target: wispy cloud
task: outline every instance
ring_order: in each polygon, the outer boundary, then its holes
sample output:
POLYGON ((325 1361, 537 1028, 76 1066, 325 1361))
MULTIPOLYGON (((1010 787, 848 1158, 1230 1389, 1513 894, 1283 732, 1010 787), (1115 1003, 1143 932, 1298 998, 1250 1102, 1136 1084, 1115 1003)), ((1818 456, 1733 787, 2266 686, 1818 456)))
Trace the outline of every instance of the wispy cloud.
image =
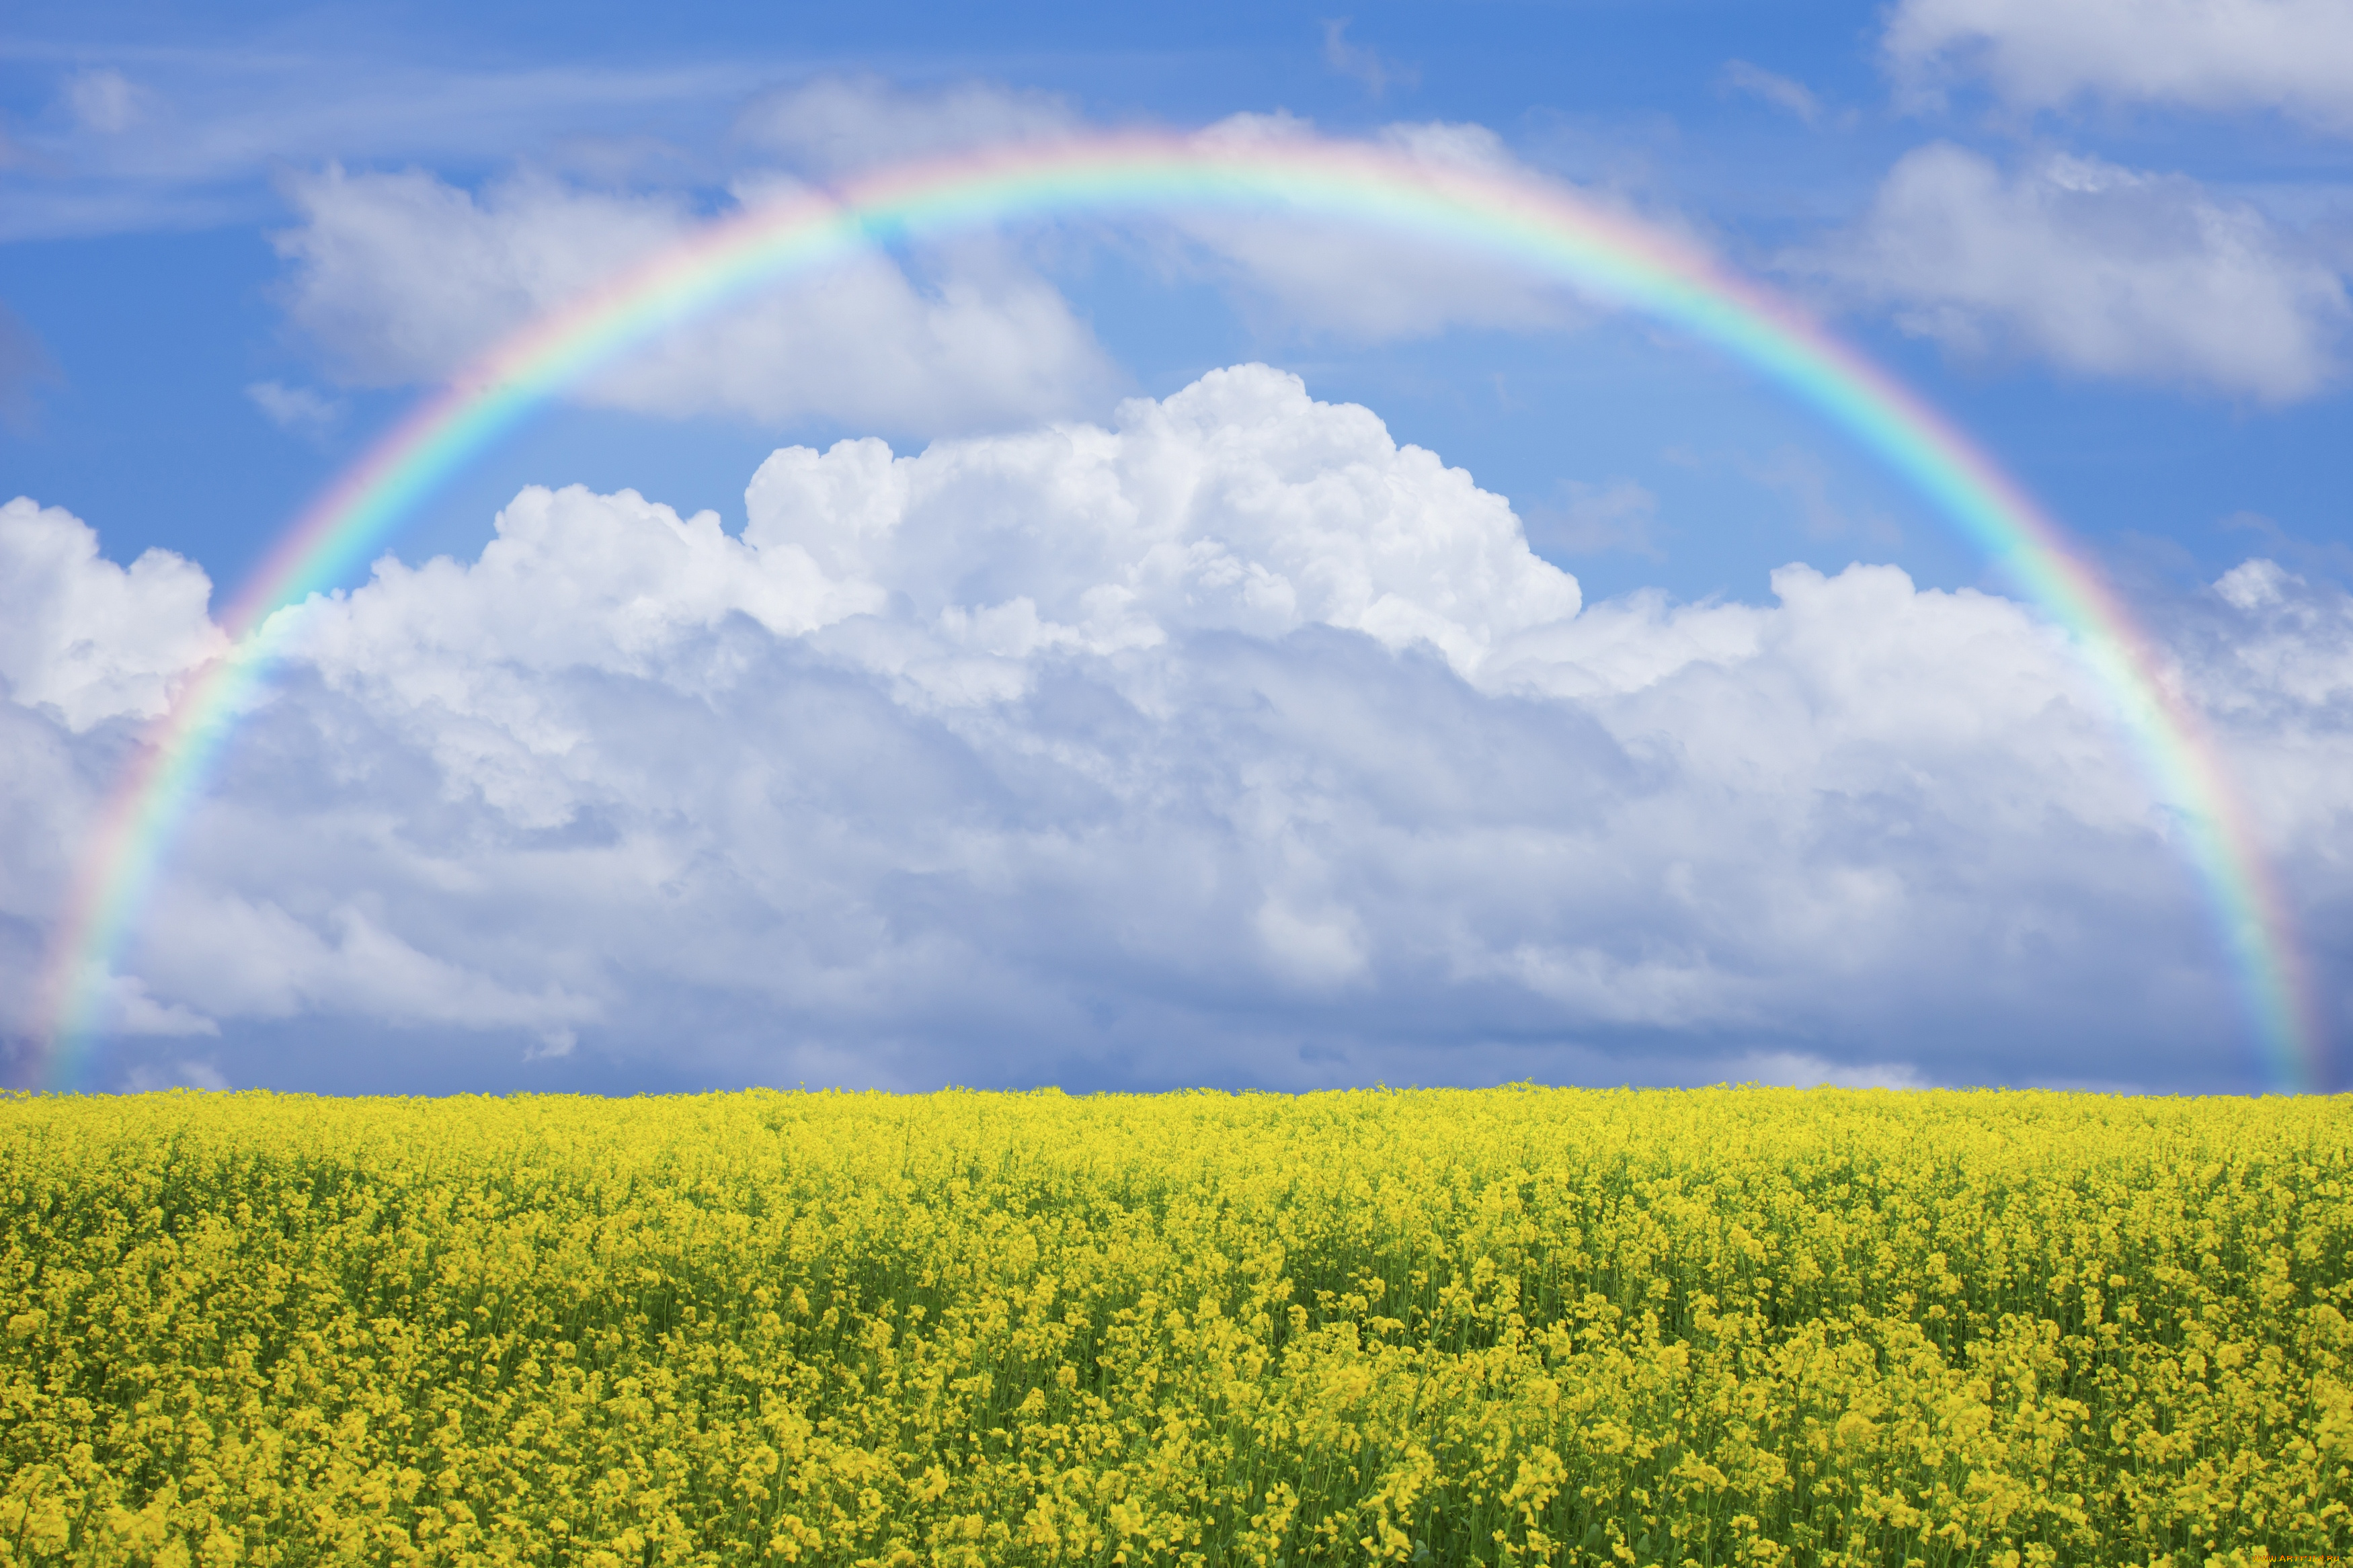
POLYGON ((72 73, 65 82, 65 98, 78 124, 106 135, 118 135, 132 129, 143 116, 148 94, 116 69, 100 68, 72 73))
POLYGON ((1978 153, 1938 142, 1906 153, 1887 174, 1862 222, 1831 245, 1789 265, 1830 278, 1891 310, 1904 329, 1971 355, 2030 353, 2075 373, 2198 386, 2274 403, 2310 397, 2336 383, 2353 310, 2345 281, 2329 258, 2251 205, 2228 200, 2185 175, 2142 172, 2080 155, 2042 155, 2007 171, 1978 153))
POLYGON ((755 148, 779 155, 794 170, 827 177, 859 168, 976 146, 1055 141, 1086 129, 1074 106, 1060 95, 971 79, 923 89, 902 87, 875 76, 821 76, 764 94, 746 108, 736 122, 736 136, 755 148))
POLYGON ((143 58, 135 81, 104 57, 66 66, 58 78, 61 121, 16 129, 14 157, 0 160, 0 240, 171 228, 266 216, 277 203, 271 183, 284 167, 314 167, 329 160, 501 162, 534 151, 560 156, 567 138, 599 131, 620 113, 638 122, 718 131, 737 104, 773 73, 753 61, 642 70, 553 67, 504 72, 452 71, 360 58, 168 50, 143 58))
POLYGON ((1370 46, 1351 41, 1345 35, 1352 19, 1345 18, 1324 21, 1324 58, 1328 67, 1336 73, 1362 83, 1372 99, 1380 100, 1393 88, 1411 89, 1419 85, 1419 68, 1388 59, 1370 46))
POLYGON ((289 387, 274 380, 254 383, 246 387, 247 395, 266 416, 280 428, 308 435, 322 434, 338 423, 344 411, 342 403, 308 387, 289 387))
POLYGON ((1576 481, 1565 482, 1560 503, 1530 507, 1526 524, 1531 542, 1542 550, 1574 555, 1622 552, 1653 560, 1664 560, 1656 494, 1632 479, 1620 479, 1599 485, 1576 481))
POLYGON ((1823 108, 1816 95, 1800 82, 1738 58, 1725 62, 1719 78, 1725 89, 1741 93, 1785 110, 1810 126, 1820 121, 1823 108))
POLYGON ((58 369, 38 334, 12 310, 0 301, 0 427, 21 433, 30 430, 37 419, 39 389, 60 379, 58 369))

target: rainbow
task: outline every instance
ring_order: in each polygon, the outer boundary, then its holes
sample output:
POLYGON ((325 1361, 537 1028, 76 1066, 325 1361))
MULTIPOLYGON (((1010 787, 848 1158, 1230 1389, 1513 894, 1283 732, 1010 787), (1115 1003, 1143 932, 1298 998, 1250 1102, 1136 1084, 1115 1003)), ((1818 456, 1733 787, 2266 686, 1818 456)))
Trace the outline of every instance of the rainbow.
POLYGON ((2162 798, 2173 804, 2274 1081, 2284 1089, 2316 1089, 2323 1079, 2322 1044, 2286 911, 2213 748, 2123 605, 2036 504, 1962 432, 1791 304, 1659 229, 1535 180, 1305 136, 1247 140, 1137 134, 1008 147, 884 170, 732 216, 512 335, 414 410, 331 485, 286 532, 222 616, 233 650, 192 676, 119 782, 97 826, 49 952, 42 1000, 48 1085, 79 1086, 115 981, 111 976, 170 844, 272 657, 271 611, 349 576, 384 545, 428 494, 537 407, 635 346, 744 295, 887 243, 976 226, 1095 213, 1218 211, 1281 219, 1338 220, 1435 238, 1530 268, 1606 303, 1643 312, 1743 362, 1882 459, 2000 565, 2073 639, 2112 696, 2162 798))

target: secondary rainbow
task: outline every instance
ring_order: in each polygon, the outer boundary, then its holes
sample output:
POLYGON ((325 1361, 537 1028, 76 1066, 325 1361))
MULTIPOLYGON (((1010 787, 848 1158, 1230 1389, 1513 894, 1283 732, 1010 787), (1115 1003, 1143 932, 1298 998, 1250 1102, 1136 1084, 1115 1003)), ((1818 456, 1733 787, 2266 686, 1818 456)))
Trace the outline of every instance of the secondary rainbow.
POLYGON ((2073 639, 2113 696, 2202 881, 2273 1081, 2290 1090, 2320 1086, 2323 1046, 2287 914, 2215 752, 2124 607, 2032 500, 1961 432, 1792 304, 1662 230, 1546 183, 1359 145, 1301 137, 1250 139, 1125 135, 998 149, 885 170, 731 216, 509 337, 414 411, 329 487, 283 536, 221 618, 233 649, 191 678, 121 777, 93 835, 45 970, 46 1079, 53 1088, 79 1086, 122 953, 170 843, 269 661, 274 609, 343 578, 382 547, 428 494, 542 404, 638 345, 744 295, 886 243, 994 224, 1095 213, 1221 212, 1375 226, 1456 245, 1522 265, 1608 303, 1641 311, 1716 347, 1807 405, 1876 455, 1978 545, 2073 639))

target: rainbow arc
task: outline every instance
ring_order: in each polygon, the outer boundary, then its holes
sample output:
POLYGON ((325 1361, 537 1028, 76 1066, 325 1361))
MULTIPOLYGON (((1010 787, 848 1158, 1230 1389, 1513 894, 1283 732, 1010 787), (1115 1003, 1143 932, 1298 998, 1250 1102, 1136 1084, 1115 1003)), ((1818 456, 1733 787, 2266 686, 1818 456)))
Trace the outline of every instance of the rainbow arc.
POLYGON ((1963 432, 1785 299, 1662 230, 1551 185, 1492 171, 1432 163, 1370 146, 1303 138, 1265 141, 1124 135, 1007 148, 888 169, 731 217, 514 333, 413 411, 330 485, 284 534, 222 616, 235 650, 192 678, 111 795, 54 940, 44 983, 50 1086, 79 1086, 113 973, 171 842, 271 655, 269 612, 338 581, 372 557, 441 483, 550 399, 666 330, 883 243, 965 228, 1088 214, 1216 212, 1361 224, 1433 238, 1525 267, 1605 302, 1641 312, 1726 353, 1873 454, 1995 562, 2075 643, 2110 695, 2160 795, 2179 807, 2186 853, 2199 873, 2272 1080, 2290 1090, 2319 1086, 2323 1048, 2286 910, 2216 750, 2124 605, 2036 503, 1963 432))

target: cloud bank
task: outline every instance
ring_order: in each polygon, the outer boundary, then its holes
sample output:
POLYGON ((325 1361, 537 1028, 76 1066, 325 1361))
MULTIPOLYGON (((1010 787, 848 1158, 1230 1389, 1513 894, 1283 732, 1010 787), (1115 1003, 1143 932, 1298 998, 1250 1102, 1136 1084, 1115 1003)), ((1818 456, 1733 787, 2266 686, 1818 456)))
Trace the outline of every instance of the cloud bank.
POLYGON ((829 177, 882 164, 968 153, 976 147, 1061 141, 1082 133, 1087 126, 1061 95, 973 80, 953 82, 924 89, 902 87, 876 75, 817 77, 761 95, 738 119, 736 132, 742 142, 781 158, 788 167, 810 176, 829 177))
MULTIPOLYGON (((959 250, 953 268, 926 284, 877 249, 674 331, 583 385, 577 395, 605 405, 673 416, 720 413, 770 423, 818 415, 853 424, 956 431, 1068 413, 1112 384, 1115 374, 1091 334, 1051 286, 1005 257, 978 247, 959 250)), ((527 173, 471 194, 422 173, 351 174, 334 168, 288 183, 301 221, 276 239, 293 268, 285 291, 290 311, 348 382, 383 386, 433 382, 452 374, 489 345, 629 266, 674 246, 703 220, 679 196, 598 191, 527 173)), ((772 180, 739 193, 748 205, 786 198, 793 188, 772 180)))
MULTIPOLYGON (((1209 280, 1236 298, 1261 328, 1281 335, 1379 342, 1453 329, 1574 326, 1591 310, 1557 280, 1438 236, 1369 229, 1361 223, 1203 209, 1077 220, 1070 228, 919 237, 904 258, 877 248, 672 331, 577 394, 604 405, 674 416, 723 413, 775 426, 801 418, 931 435, 992 429, 1106 407, 1120 374, 1050 276, 1052 263, 1110 251, 1164 277, 1209 280)), ((290 317, 345 383, 398 386, 439 381, 505 335, 681 241, 711 216, 680 192, 603 189, 529 168, 469 191, 419 171, 350 173, 335 166, 283 182, 299 220, 275 237, 290 270, 280 291, 290 317)), ((740 117, 738 148, 773 162, 735 178, 728 200, 738 209, 810 196, 875 164, 1099 134, 1058 98, 975 82, 911 90, 871 78, 826 77, 765 95, 740 117)), ((1488 129, 1433 121, 1385 127, 1377 141, 1409 160, 1542 183, 1488 129)), ((1236 114, 1198 133, 1203 142, 1253 149, 1314 140, 1311 123, 1282 114, 1236 114)))
POLYGON ((2353 11, 2334 0, 1902 0, 1890 19, 1883 45, 1899 75, 1916 87, 1957 76, 1980 75, 2010 103, 2032 109, 2062 107, 2084 97, 2197 109, 2282 110, 2335 131, 2353 130, 2353 11))
POLYGON ((1972 354, 2030 352, 2077 374, 2174 382, 2277 403, 2311 395, 2327 388, 2337 374, 2345 329, 2353 313, 2337 270, 2253 208, 2218 199, 2187 176, 2139 173, 2084 156, 2052 155, 2008 174, 1982 155, 1945 142, 1908 153, 1888 174, 1863 221, 1832 251, 1798 262, 1893 308, 1902 327, 1972 354))
MULTIPOLYGON (((1270 340, 1356 345, 1432 337, 1452 330, 1573 329, 1605 310, 1554 279, 1429 233, 1381 232, 1332 218, 1180 208, 922 240, 903 258, 878 250, 677 330, 581 390, 590 402, 674 416, 723 413, 776 426, 807 418, 923 436, 984 431, 1103 409, 1122 374, 1052 279, 1111 254, 1168 279, 1212 282, 1270 340)), ((2089 156, 2049 153, 2006 169, 1978 153, 1940 142, 1901 157, 1856 222, 1781 258, 1783 268, 1973 358, 2038 358, 2075 374, 2166 384, 2278 405, 2322 395, 2338 384, 2353 304, 2324 226, 2301 233, 2185 175, 2137 171, 2089 156)), ((290 314, 346 382, 386 385, 436 382, 509 331, 681 240, 708 216, 683 194, 594 188, 529 169, 469 192, 421 173, 351 174, 333 168, 286 183, 301 221, 280 235, 290 314)), ((738 119, 736 146, 774 163, 736 178, 729 200, 744 206, 801 196, 872 166, 996 145, 1048 143, 1100 133, 1060 98, 974 81, 909 89, 871 77, 820 77, 763 96, 738 119)), ((1435 121, 1386 125, 1374 140, 1408 161, 1546 185, 1495 132, 1477 124, 1435 121)), ((1196 133, 1202 143, 1255 151, 1315 142, 1312 123, 1282 112, 1234 114, 1196 133)), ((1736 59, 1722 81, 1814 121, 1821 106, 1802 85, 1736 59)), ((1643 221, 1688 229, 1684 217, 1663 210, 1643 221)))
MULTIPOLYGON (((1920 590, 1894 568, 1783 569, 1767 605, 1582 602, 1575 581, 1531 553, 1511 506, 1356 406, 1315 402, 1292 375, 1241 365, 1097 426, 1061 423, 895 455, 876 440, 778 451, 753 479, 741 535, 627 493, 524 490, 476 561, 383 562, 366 586, 281 612, 286 660, 184 835, 135 944, 118 957, 108 1081, 253 1080, 322 1088, 638 1087, 734 1082, 1125 1086, 1741 1079, 2245 1086, 2254 1066, 2166 803, 2153 800, 2064 639, 2004 598, 1920 590)), ((0 515, 0 582, 33 581, 50 617, 0 650, 0 994, 23 998, 102 783, 175 675, 216 647, 195 569, 164 557, 114 567, 79 521, 20 501, 0 515)), ((2348 931, 2341 780, 2353 760, 2353 603, 2258 563, 2227 577, 2178 640, 2183 679, 2264 782, 2255 805, 2320 941, 2348 931)))

